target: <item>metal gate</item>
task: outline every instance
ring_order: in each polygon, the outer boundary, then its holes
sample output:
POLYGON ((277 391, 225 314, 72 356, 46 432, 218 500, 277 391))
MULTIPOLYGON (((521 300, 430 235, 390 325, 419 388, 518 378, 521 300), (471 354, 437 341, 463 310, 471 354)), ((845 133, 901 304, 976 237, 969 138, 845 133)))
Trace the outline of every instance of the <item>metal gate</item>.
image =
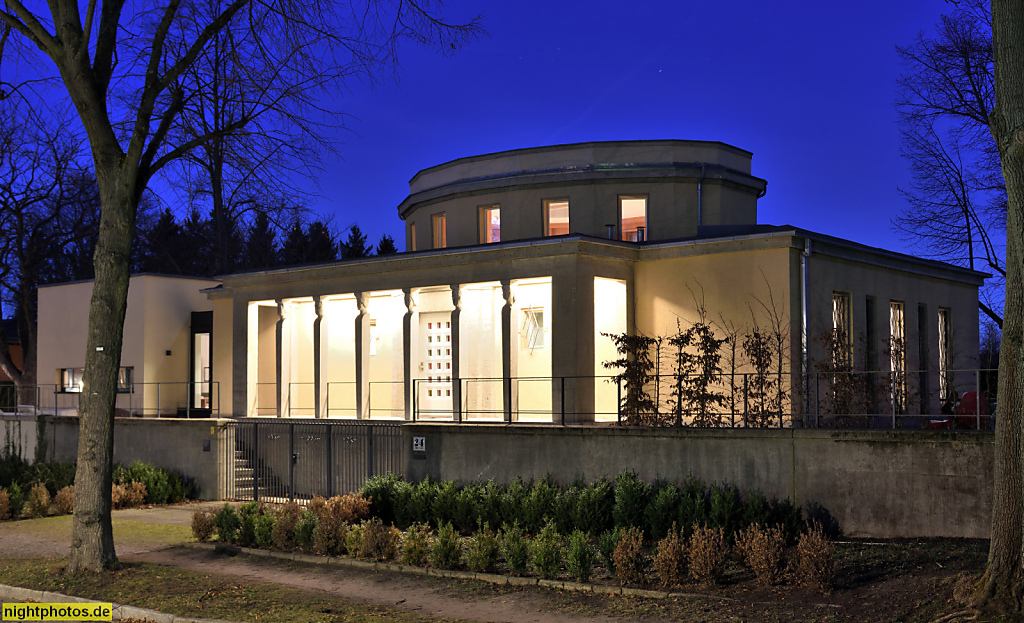
POLYGON ((252 420, 232 422, 227 425, 227 454, 226 495, 229 499, 280 502, 287 500, 307 500, 316 495, 329 497, 359 490, 368 477, 390 472, 400 474, 404 471, 401 422, 324 421, 288 419, 283 421, 252 420))

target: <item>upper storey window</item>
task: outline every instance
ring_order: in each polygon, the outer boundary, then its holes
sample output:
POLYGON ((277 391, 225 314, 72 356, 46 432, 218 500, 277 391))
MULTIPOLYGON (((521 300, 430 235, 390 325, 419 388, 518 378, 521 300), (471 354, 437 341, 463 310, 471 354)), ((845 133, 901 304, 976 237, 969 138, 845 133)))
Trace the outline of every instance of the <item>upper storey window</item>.
POLYGON ((445 213, 440 213, 432 215, 432 241, 434 249, 446 248, 447 244, 446 235, 446 217, 445 213))
POLYGON ((483 244, 500 242, 500 207, 498 205, 481 207, 479 216, 480 224, 480 242, 483 244))
POLYGON ((546 200, 544 203, 544 223, 546 236, 554 236, 569 234, 569 204, 568 200, 546 200))
POLYGON ((647 238, 647 225, 646 221, 647 209, 647 196, 620 196, 619 201, 620 231, 622 240, 633 242, 644 242, 647 238))

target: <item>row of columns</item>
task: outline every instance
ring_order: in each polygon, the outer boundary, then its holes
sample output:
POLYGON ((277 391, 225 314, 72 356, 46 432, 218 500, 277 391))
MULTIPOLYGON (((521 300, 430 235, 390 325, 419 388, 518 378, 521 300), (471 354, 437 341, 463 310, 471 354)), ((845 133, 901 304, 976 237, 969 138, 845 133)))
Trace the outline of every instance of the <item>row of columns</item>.
MULTIPOLYGON (((372 319, 368 310, 371 292, 354 292, 358 311, 355 321, 355 386, 357 419, 367 419, 370 414, 370 328, 372 319)), ((404 288, 403 294, 406 311, 403 317, 402 332, 402 345, 405 419, 412 419, 415 398, 414 394, 419 346, 418 337, 418 314, 415 288, 404 288)), ((502 280, 501 340, 502 360, 503 421, 513 421, 517 408, 517 401, 512 390, 512 377, 517 365, 512 316, 514 297, 510 280, 502 280)), ((277 299, 276 347, 277 415, 282 418, 289 411, 290 369, 284 356, 285 348, 290 342, 287 335, 288 305, 284 299, 277 299)), ((461 284, 452 284, 450 288, 452 297, 451 324, 452 401, 453 419, 457 422, 462 421, 461 396, 461 321, 462 303, 461 284)), ((327 418, 326 409, 322 339, 323 311, 324 296, 313 295, 315 315, 312 337, 315 405, 314 418, 327 418)))

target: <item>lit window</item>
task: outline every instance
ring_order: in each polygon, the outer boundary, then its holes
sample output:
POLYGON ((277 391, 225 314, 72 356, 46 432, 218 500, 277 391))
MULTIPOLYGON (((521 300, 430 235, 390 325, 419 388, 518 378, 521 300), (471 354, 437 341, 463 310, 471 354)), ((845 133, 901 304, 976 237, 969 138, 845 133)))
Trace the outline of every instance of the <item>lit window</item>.
POLYGON ((81 393, 83 385, 83 368, 66 368, 60 370, 60 377, 61 391, 69 393, 81 393))
POLYGON ((951 309, 941 307, 938 311, 938 344, 940 391, 940 400, 945 401, 953 394, 952 362, 951 337, 951 309))
POLYGON ((636 242, 644 242, 647 238, 646 216, 647 212, 647 196, 624 196, 619 198, 620 227, 621 239, 625 241, 636 242))
POLYGON ((410 223, 409 228, 408 241, 409 239, 409 250, 413 252, 417 250, 416 231, 415 223, 410 223))
POLYGON ((441 213, 432 215, 432 232, 433 248, 437 249, 446 248, 447 244, 446 235, 446 217, 445 213, 441 213))
POLYGON ((500 241, 500 210, 498 206, 490 206, 480 208, 480 242, 484 244, 489 243, 495 243, 500 241))
POLYGON ((528 308, 522 310, 522 320, 520 332, 521 342, 521 348, 531 350, 545 347, 544 336, 544 313, 542 308, 528 308))
POLYGON ((852 365, 852 355, 851 298, 849 293, 843 292, 833 292, 832 300, 833 308, 833 332, 831 348, 832 365, 837 369, 850 369, 852 365))
POLYGON ((892 405, 896 413, 904 413, 906 409, 907 388, 906 371, 905 313, 903 301, 890 301, 890 359, 892 380, 891 393, 892 405))
MULTIPOLYGON (((67 393, 82 393, 84 368, 66 368, 60 370, 60 391, 67 393)), ((117 393, 132 393, 134 390, 134 372, 133 367, 121 367, 118 372, 117 389, 117 393)))
POLYGON ((119 393, 134 393, 134 378, 133 367, 122 367, 119 369, 117 391, 119 393))
POLYGON ((544 202, 544 214, 545 236, 551 236, 565 235, 569 233, 569 204, 568 200, 548 200, 544 202))

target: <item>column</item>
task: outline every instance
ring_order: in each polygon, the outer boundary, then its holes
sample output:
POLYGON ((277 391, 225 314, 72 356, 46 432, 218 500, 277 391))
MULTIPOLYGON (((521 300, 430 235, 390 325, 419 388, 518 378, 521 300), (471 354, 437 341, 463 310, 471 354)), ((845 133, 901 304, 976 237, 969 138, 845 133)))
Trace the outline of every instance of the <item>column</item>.
POLYGON ((460 328, 461 302, 461 284, 452 284, 451 289, 453 308, 451 315, 452 372, 452 398, 453 420, 460 423, 462 419, 461 406, 460 350, 461 333, 460 328))
POLYGON ((503 393, 503 420, 508 423, 518 419, 518 393, 515 386, 516 363, 517 349, 514 340, 515 331, 513 330, 512 313, 514 301, 510 280, 501 280, 503 302, 501 317, 501 334, 503 393))
POLYGON ((412 420, 415 403, 415 365, 418 358, 418 313, 416 309, 415 293, 411 287, 403 289, 406 311, 403 317, 403 367, 405 420, 412 420))
POLYGON ((355 292, 358 314, 355 321, 355 353, 356 363, 355 367, 356 387, 356 415, 357 419, 367 418, 369 414, 369 390, 370 364, 369 360, 370 344, 370 322, 371 318, 367 310, 370 297, 370 292, 355 292))
POLYGON ((288 305, 283 299, 276 299, 278 318, 275 335, 276 345, 276 367, 277 397, 277 417, 286 417, 290 415, 289 396, 291 373, 290 359, 291 353, 290 331, 287 323, 288 305), (286 355, 285 351, 285 345, 289 347, 286 355))
POLYGON ((314 418, 327 417, 326 404, 326 387, 322 381, 323 375, 323 364, 321 340, 323 325, 323 299, 318 295, 313 295, 315 317, 313 328, 313 359, 315 407, 314 418))

